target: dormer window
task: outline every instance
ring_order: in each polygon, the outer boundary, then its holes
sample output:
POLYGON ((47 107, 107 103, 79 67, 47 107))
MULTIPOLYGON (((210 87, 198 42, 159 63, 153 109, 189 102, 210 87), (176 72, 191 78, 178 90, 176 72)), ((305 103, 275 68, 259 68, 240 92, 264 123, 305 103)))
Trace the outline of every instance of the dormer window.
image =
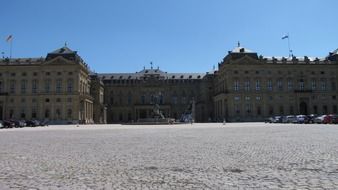
POLYGON ((185 77, 182 75, 179 77, 182 79, 185 77))
POLYGON ((172 76, 172 79, 176 78, 174 77, 176 76, 172 76))
POLYGON ((202 77, 199 75, 196 77, 199 79, 202 77))
POLYGON ((244 48, 240 48, 240 53, 244 53, 245 51, 245 49, 244 48))

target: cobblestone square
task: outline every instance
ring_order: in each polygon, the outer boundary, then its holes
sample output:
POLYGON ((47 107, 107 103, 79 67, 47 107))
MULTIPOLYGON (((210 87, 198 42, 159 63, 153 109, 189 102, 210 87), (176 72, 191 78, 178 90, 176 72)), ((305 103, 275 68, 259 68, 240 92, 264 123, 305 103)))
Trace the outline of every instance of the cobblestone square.
POLYGON ((229 123, 225 125, 218 123, 208 124, 147 126, 115 125, 50 126, 38 128, 0 129, 0 189, 237 189, 338 189, 338 125, 271 124, 257 123, 229 123))

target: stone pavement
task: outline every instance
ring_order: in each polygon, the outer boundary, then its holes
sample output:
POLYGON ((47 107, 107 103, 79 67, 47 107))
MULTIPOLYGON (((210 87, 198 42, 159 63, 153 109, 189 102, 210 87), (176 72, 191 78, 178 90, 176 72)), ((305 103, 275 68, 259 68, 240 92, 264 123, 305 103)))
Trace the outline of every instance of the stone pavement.
POLYGON ((218 124, 204 124, 161 126, 123 126, 119 125, 75 126, 53 126, 42 128, 0 129, 0 189, 129 189, 240 189, 338 189, 338 125, 309 125, 246 123, 227 123, 226 125, 218 124))

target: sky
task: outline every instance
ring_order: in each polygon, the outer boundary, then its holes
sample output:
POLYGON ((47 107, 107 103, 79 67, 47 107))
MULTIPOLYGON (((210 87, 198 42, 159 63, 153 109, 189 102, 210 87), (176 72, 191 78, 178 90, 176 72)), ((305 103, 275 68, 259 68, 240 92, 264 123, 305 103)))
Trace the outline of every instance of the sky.
POLYGON ((237 46, 238 40, 242 46, 254 51, 263 56, 288 56, 288 41, 280 38, 289 33, 290 46, 295 56, 304 56, 325 57, 332 51, 338 48, 338 0, 332 0, 240 0, 97 0, 60 0, 56 1, 46 0, 1 0, 0 13, 0 52, 4 52, 4 56, 9 56, 10 46, 5 40, 9 35, 13 35, 12 48, 12 58, 37 57, 45 57, 47 53, 64 46, 65 42, 70 49, 77 51, 93 71, 100 73, 120 73, 141 71, 145 65, 149 69, 151 61, 155 67, 168 72, 204 72, 211 71, 227 54, 231 50, 237 46))

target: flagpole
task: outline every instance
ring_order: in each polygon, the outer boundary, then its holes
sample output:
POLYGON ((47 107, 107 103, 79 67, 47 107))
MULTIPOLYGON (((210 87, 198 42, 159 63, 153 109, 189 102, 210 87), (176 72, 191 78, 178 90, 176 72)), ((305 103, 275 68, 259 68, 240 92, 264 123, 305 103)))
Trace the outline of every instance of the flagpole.
POLYGON ((11 39, 10 42, 10 60, 12 57, 12 43, 13 39, 11 39))
POLYGON ((288 51, 289 55, 289 59, 291 56, 290 43, 290 37, 289 33, 287 34, 288 38, 288 49, 289 53, 288 51))

